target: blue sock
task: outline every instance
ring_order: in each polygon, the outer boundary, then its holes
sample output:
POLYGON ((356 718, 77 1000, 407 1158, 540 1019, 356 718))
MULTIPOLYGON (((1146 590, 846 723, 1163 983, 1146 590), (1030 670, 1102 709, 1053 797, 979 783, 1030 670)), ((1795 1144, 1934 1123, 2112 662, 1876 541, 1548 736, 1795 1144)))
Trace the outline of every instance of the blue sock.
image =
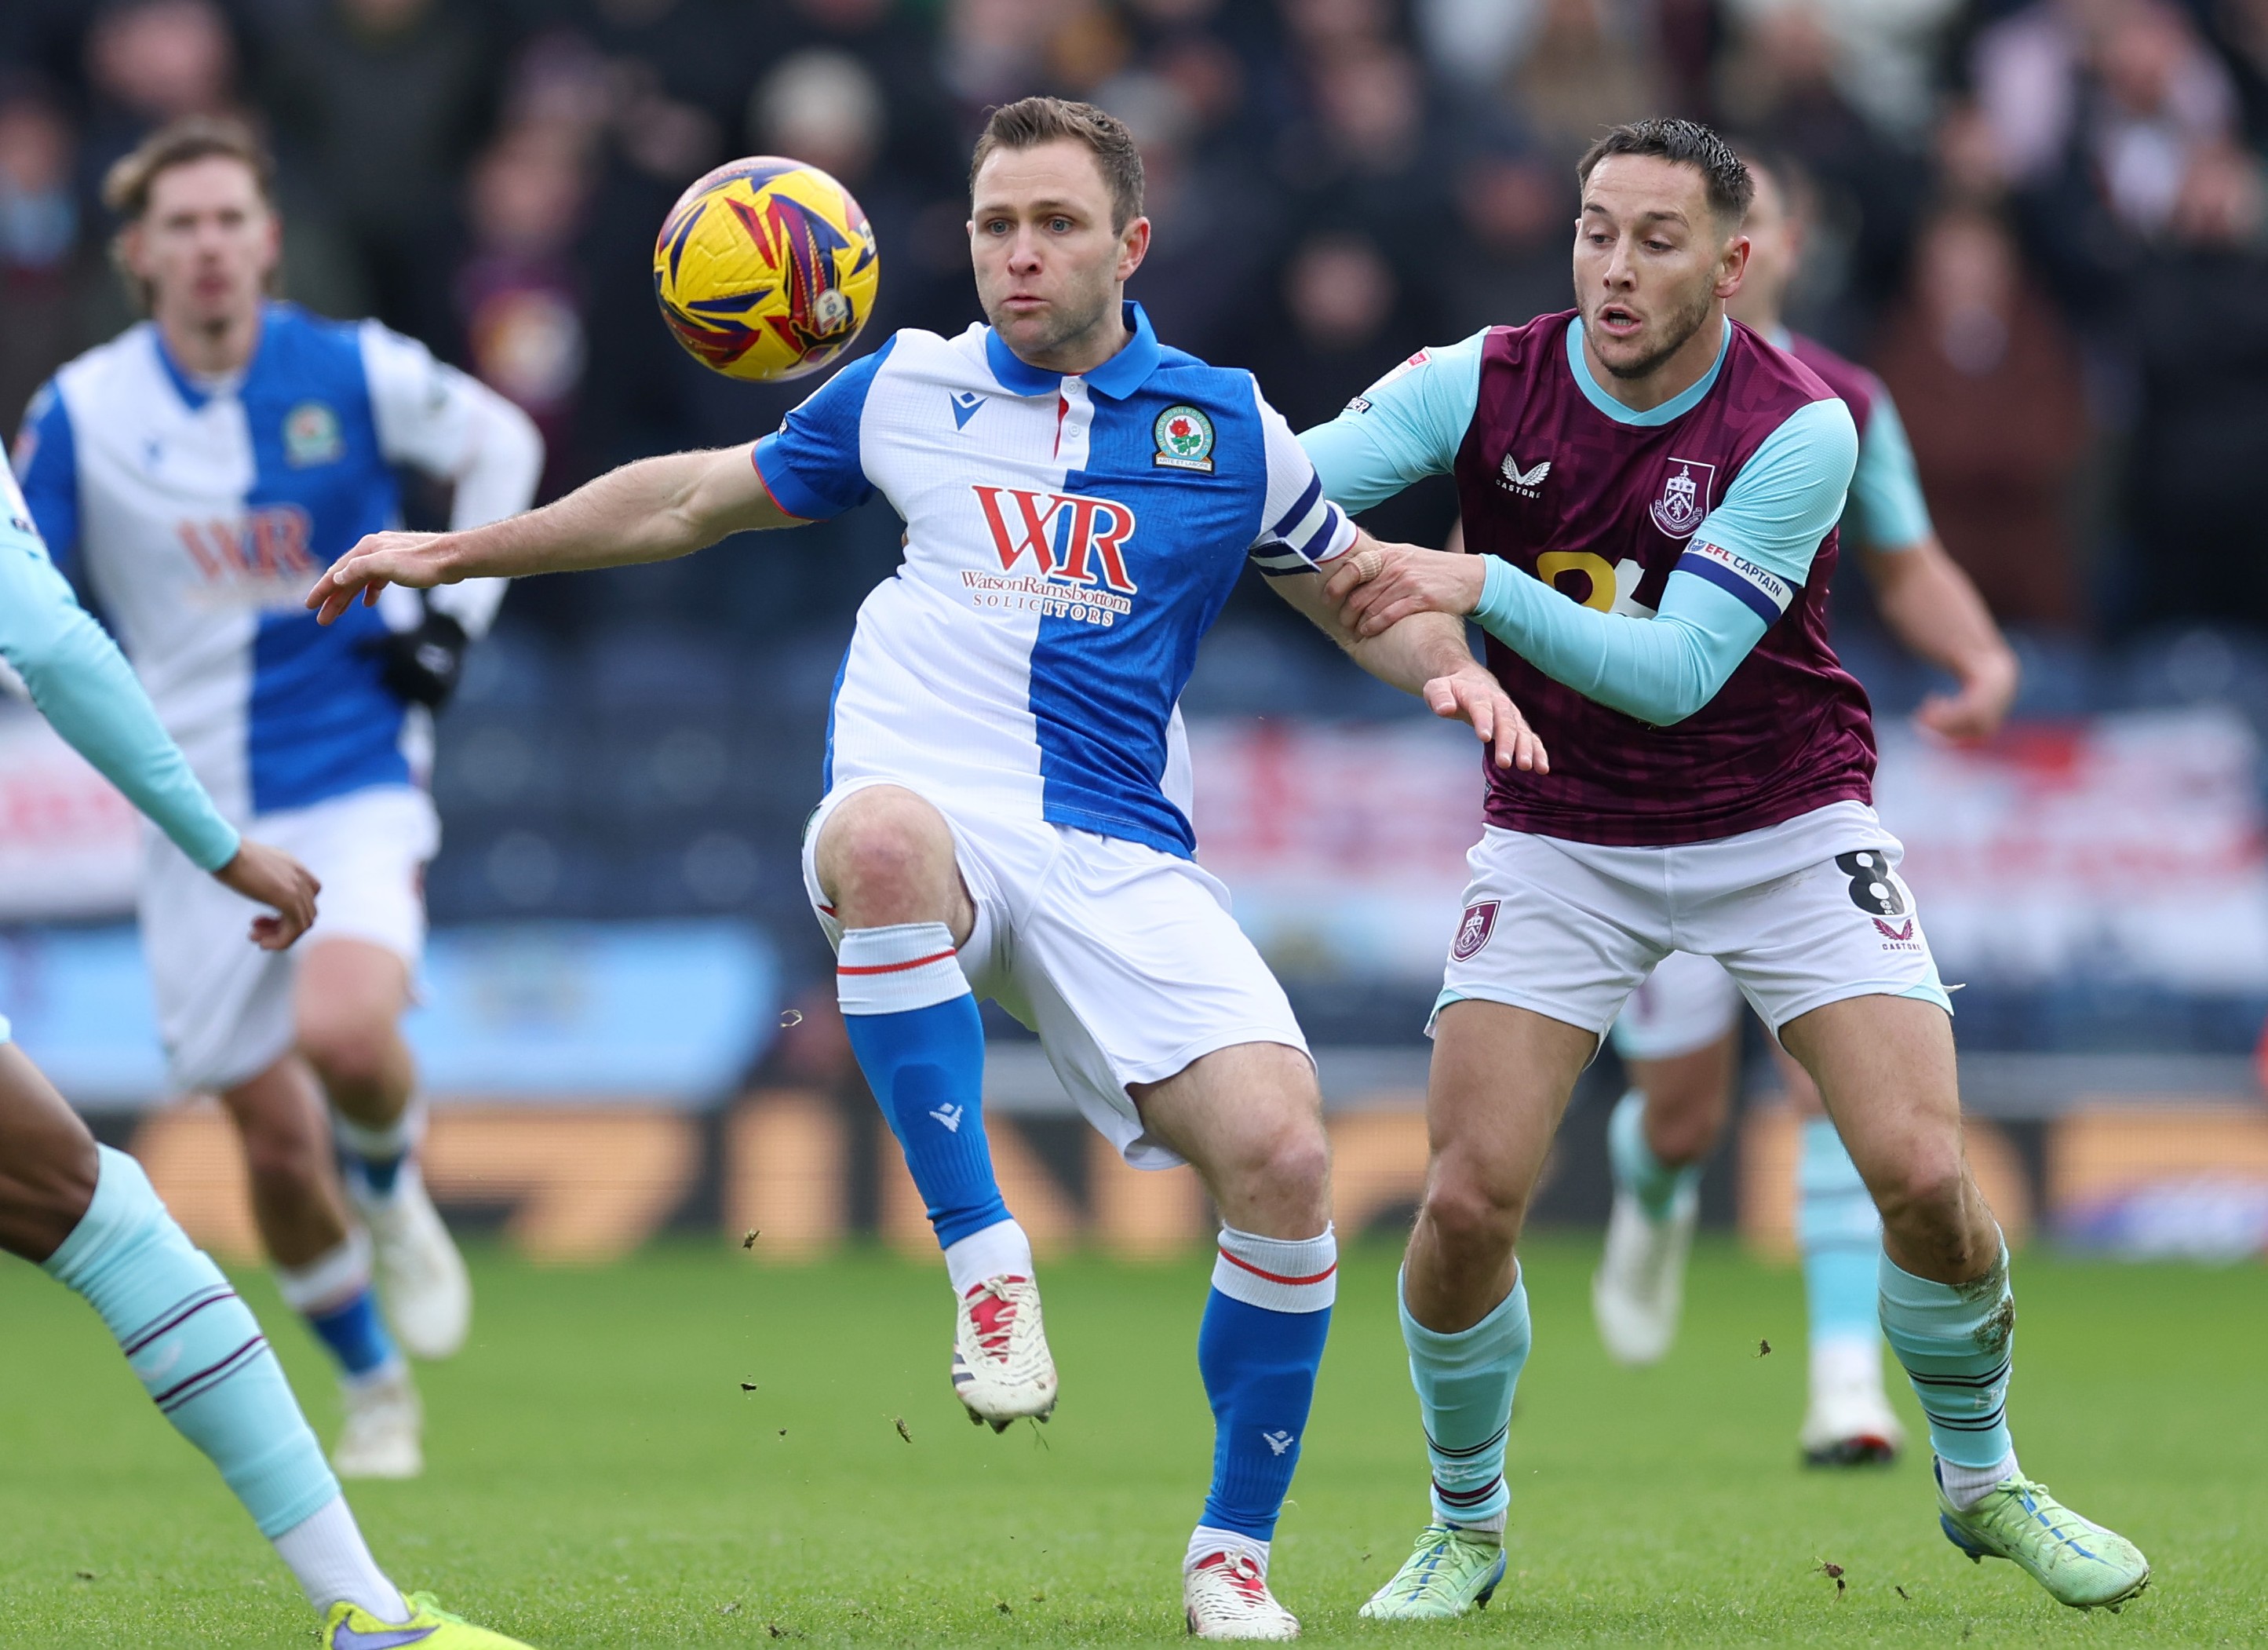
POLYGON ((994 1175, 981 1104, 984 1050, 981 1017, 956 959, 950 932, 943 924, 909 924, 844 932, 838 954, 838 994, 851 1047, 902 1149, 941 1248, 947 1247, 1010 1219, 994 1175))
POLYGON ((1927 1419, 1933 1448, 1941 1462, 1977 1471, 2012 1463, 2014 1452, 2006 1418, 2006 1398, 2011 1374, 2014 1308, 2005 1248, 1990 1273, 1970 1285, 1953 1285, 1924 1279, 1903 1271, 1884 1253, 1879 1263, 1880 1315, 1883 1332, 1907 1373, 1927 1419))
POLYGON ((1432 1475, 1432 1502, 1435 1521, 1485 1533, 1502 1532, 1508 1507, 1508 1489, 1502 1471, 1515 1387, 1532 1345, 1532 1332, 1523 1275, 1504 1300, 1479 1322, 1462 1331, 1444 1333, 1425 1327, 1410 1315, 1397 1277, 1397 1307, 1426 1436, 1432 1475))
POLYGON ((96 1193, 81 1221, 42 1269, 90 1301, 120 1344, 136 1375, 168 1420, 213 1462, 265 1536, 272 1538, 295 1528, 339 1496, 339 1488, 256 1322, 210 1258, 195 1249, 165 1210, 139 1165, 124 1153, 102 1147, 96 1193))
POLYGON ((393 1368, 401 1359, 381 1317, 371 1284, 371 1244, 367 1234, 357 1227, 334 1250, 301 1268, 277 1269, 278 1287, 287 1304, 302 1315, 350 1381, 364 1379, 393 1368))
POLYGON ((393 1123, 379 1128, 364 1124, 335 1111, 332 1116, 334 1138, 346 1182, 368 1201, 383 1201, 394 1196, 401 1174, 425 1128, 425 1109, 423 1100, 414 1097, 393 1123))
POLYGON ((1213 1532, 1263 1544, 1256 1556, 1264 1572, 1265 1554, 1296 1468, 1336 1297, 1336 1244, 1330 1227, 1309 1240, 1274 1240, 1224 1227, 1197 1345, 1199 1367, 1217 1425, 1213 1477, 1190 1551, 1190 1562, 1201 1561, 1213 1532))
POLYGON ((1873 1346, 1881 1332, 1878 1306, 1881 1223, 1874 1202, 1830 1118, 1815 1117, 1802 1122, 1798 1167, 1796 1232, 1802 1256, 1811 1340, 1862 1339, 1873 1346))
POLYGON ((1649 1219, 1658 1221, 1668 1219, 1680 1196, 1698 1186, 1704 1169, 1700 1163, 1674 1168, 1660 1162, 1646 1142, 1644 1131, 1645 1098, 1641 1090, 1633 1088, 1624 1094, 1611 1114, 1608 1131, 1610 1161, 1616 1186, 1634 1195, 1649 1219))

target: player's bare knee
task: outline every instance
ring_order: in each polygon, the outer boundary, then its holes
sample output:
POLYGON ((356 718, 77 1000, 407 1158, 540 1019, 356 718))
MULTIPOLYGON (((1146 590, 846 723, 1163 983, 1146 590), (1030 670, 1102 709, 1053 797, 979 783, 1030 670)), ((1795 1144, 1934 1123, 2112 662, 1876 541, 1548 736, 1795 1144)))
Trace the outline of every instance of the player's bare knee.
POLYGON ((1932 1154, 1902 1166, 1875 1186, 1876 1201, 1886 1229, 1906 1251, 1929 1256, 1942 1264, 1960 1266, 1977 1257, 1970 1253, 1976 1247, 1974 1210, 1980 1207, 1970 1186, 1967 1172, 1957 1156, 1943 1158, 1932 1154))
POLYGON ((950 830, 936 810, 910 792, 879 785, 846 801, 823 829, 816 858, 822 888, 842 915, 858 926, 939 919, 951 898, 952 879, 957 874, 950 830))
POLYGON ((369 1088, 382 1086, 398 1064, 399 1032, 389 1015, 354 1013, 313 1016, 303 1020, 298 1031, 298 1048, 328 1088, 369 1088))
POLYGON ((1438 1167, 1425 1190, 1420 1217, 1432 1227, 1446 1250, 1483 1263, 1492 1263, 1511 1252, 1524 1219, 1527 1199, 1521 1192, 1492 1176, 1445 1163, 1438 1167))

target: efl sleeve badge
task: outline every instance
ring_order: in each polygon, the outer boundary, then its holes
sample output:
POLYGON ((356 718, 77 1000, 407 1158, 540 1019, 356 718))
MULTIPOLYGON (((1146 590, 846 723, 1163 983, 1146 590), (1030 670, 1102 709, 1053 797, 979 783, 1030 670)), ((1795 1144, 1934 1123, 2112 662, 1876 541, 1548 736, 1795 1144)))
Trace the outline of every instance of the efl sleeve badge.
POLYGON ((1216 432, 1208 416, 1194 405, 1176 404, 1159 414, 1152 429, 1156 446, 1152 466, 1211 474, 1214 472, 1213 451, 1216 432))

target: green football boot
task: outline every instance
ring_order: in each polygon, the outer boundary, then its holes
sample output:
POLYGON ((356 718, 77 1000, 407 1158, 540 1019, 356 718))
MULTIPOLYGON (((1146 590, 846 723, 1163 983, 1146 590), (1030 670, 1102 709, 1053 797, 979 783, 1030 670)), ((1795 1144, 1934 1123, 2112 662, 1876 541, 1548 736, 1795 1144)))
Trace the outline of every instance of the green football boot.
POLYGON ((1506 1558, 1502 1546, 1466 1531, 1439 1523, 1428 1524, 1398 1572, 1360 1608, 1359 1614, 1365 1618, 1382 1620, 1447 1619, 1463 1616, 1475 1608, 1485 1607, 1506 1573, 1506 1558))
POLYGON ((1955 1509, 1940 1488, 1940 1525, 1947 1537, 1977 1563, 1990 1556, 2009 1559, 2035 1577, 2058 1602, 2079 1609, 2102 1607, 2116 1610, 2146 1587, 2150 1574, 2147 1560, 2132 1543, 2060 1505, 2044 1485, 2017 1475, 2004 1480, 1966 1510, 1955 1509))

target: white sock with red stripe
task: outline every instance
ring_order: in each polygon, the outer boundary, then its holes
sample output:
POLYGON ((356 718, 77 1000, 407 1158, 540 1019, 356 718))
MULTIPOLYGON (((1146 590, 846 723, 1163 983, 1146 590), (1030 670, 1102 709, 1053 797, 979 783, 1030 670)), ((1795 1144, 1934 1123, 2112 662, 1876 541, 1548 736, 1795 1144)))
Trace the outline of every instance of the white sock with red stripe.
POLYGON ((1199 1529, 1233 1532, 1261 1546, 1261 1565, 1296 1467, 1336 1293, 1336 1251, 1335 1234, 1328 1226, 1320 1235, 1304 1240, 1271 1239, 1227 1227, 1221 1229, 1212 1284, 1199 1334, 1197 1359, 1216 1419, 1216 1452, 1212 1481, 1199 1529))
MULTIPOLYGON (((848 1035, 865 1077, 900 1145, 940 1245, 951 1256, 955 1248, 1005 1225, 1014 1229, 995 1180, 981 1109, 984 1050, 983 1026, 949 929, 942 923, 916 923, 845 931, 838 950, 838 996, 848 1035)), ((1024 1275, 1029 1276, 1028 1243, 1023 1246, 1024 1275)))

